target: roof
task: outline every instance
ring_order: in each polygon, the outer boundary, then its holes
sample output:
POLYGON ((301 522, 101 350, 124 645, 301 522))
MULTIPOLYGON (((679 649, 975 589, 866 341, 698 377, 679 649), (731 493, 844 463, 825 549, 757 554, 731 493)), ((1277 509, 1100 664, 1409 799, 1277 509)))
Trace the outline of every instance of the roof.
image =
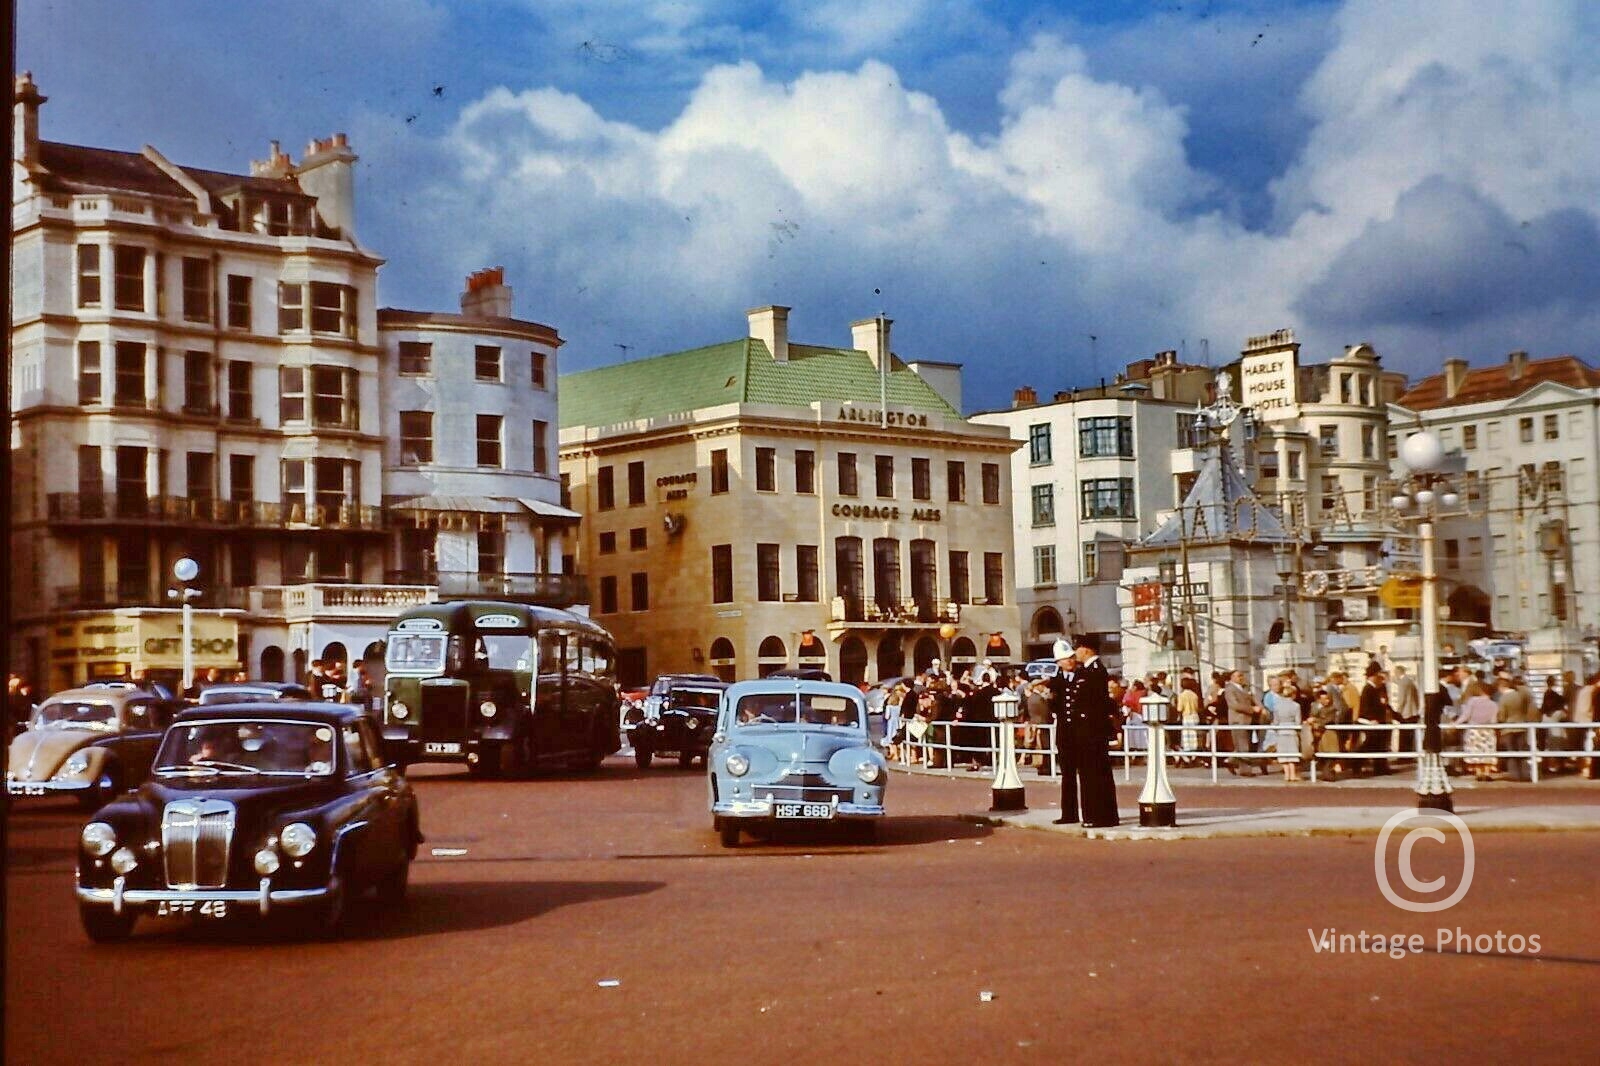
MULTIPOLYGON (((725 404, 750 403, 805 407, 817 400, 878 404, 880 397, 880 375, 865 351, 790 344, 786 363, 773 360, 763 340, 743 339, 565 375, 559 379, 561 427, 605 425, 687 412, 725 404)), ((887 375, 887 400, 893 406, 959 417, 960 413, 896 356, 887 375)))
MULTIPOLYGON (((44 141, 39 146, 41 164, 48 176, 42 184, 48 188, 63 191, 90 191, 119 190, 191 200, 189 192, 142 154, 44 141)), ((213 195, 238 189, 310 199, 293 179, 259 177, 185 167, 178 168, 213 195)))
POLYGON ((1206 455, 1196 480, 1177 512, 1141 542, 1141 547, 1175 545, 1186 539, 1191 545, 1241 539, 1283 542, 1295 539, 1285 528, 1277 515, 1261 504, 1224 448, 1206 455))
POLYGON ((379 331, 410 330, 425 330, 431 327, 447 328, 458 332, 508 334, 559 347, 564 343, 555 328, 546 324, 508 317, 471 315, 433 311, 423 311, 385 307, 377 311, 379 331))
POLYGON ((455 600, 444 602, 421 604, 404 609, 391 625, 391 630, 396 629, 407 619, 422 618, 436 619, 448 626, 457 624, 470 629, 479 617, 487 615, 513 615, 526 627, 560 625, 585 630, 608 639, 611 635, 604 627, 587 616, 559 608, 513 602, 482 600, 455 600))
POLYGON ((1513 379, 1509 362, 1468 369, 1455 396, 1447 396, 1445 373, 1423 378, 1393 402, 1414 411, 1514 398, 1547 381, 1579 389, 1600 386, 1600 370, 1589 366, 1576 356, 1563 355, 1547 359, 1527 361, 1520 375, 1513 379))

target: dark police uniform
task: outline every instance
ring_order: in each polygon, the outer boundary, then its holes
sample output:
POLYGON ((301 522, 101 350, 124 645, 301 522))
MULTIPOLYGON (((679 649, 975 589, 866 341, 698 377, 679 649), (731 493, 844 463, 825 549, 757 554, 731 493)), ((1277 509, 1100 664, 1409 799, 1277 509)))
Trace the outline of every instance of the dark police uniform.
POLYGON ((1107 827, 1119 824, 1112 767, 1108 749, 1114 726, 1115 708, 1109 692, 1109 675, 1098 657, 1085 664, 1079 664, 1070 675, 1059 675, 1046 681, 1055 723, 1057 761, 1062 777, 1061 820, 1065 822, 1080 821, 1089 827, 1107 827))

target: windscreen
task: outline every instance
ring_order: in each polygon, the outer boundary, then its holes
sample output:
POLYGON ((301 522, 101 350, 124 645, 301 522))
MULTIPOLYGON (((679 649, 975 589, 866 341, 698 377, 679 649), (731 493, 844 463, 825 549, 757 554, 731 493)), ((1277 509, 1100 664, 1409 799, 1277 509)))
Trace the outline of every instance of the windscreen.
POLYGON ((103 731, 115 731, 117 727, 115 706, 111 703, 83 700, 50 700, 37 710, 36 724, 38 728, 75 729, 89 729, 103 731))
POLYGON ((534 641, 530 635, 490 634, 479 634, 474 641, 474 660, 477 667, 482 669, 532 672, 534 665, 534 641))
POLYGON ((748 695, 739 700, 735 714, 735 723, 741 727, 776 725, 813 725, 856 729, 864 728, 858 703, 846 697, 799 692, 791 693, 768 693, 748 695))
POLYGON ((422 673, 442 674, 445 668, 446 636, 441 633, 422 634, 390 632, 384 661, 389 672, 418 674, 422 673))
POLYGON ((325 776, 334 772, 334 729, 327 725, 297 722, 227 721, 178 725, 169 729, 154 763, 156 773, 161 776, 258 775, 273 776, 325 776))

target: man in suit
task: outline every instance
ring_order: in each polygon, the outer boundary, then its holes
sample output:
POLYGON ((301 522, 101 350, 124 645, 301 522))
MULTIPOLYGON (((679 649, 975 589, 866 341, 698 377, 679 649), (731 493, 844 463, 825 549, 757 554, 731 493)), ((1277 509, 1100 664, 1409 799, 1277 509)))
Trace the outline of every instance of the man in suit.
MULTIPOLYGON (((1510 674, 1502 673, 1498 675, 1498 720, 1502 723, 1525 723, 1540 721, 1530 690, 1522 683, 1521 677, 1513 678, 1510 674)), ((1506 730, 1500 732, 1500 749, 1509 752, 1525 752, 1529 750, 1526 730, 1506 730)), ((1517 781, 1530 780, 1530 765, 1527 757, 1513 757, 1502 761, 1509 779, 1517 781)))
MULTIPOLYGON (((1361 691, 1358 706, 1358 720, 1363 724, 1389 725, 1393 719, 1388 695, 1387 680, 1381 668, 1374 662, 1367 667, 1366 682, 1361 691)), ((1369 730, 1362 734, 1361 747, 1363 752, 1374 754, 1390 750, 1390 730, 1369 730)), ((1371 759, 1371 772, 1376 775, 1385 775, 1391 772, 1387 759, 1371 759)))
MULTIPOLYGON (((1235 670, 1222 690, 1227 709, 1229 726, 1254 725, 1257 720, 1255 712, 1256 702, 1249 690, 1246 676, 1243 671, 1235 670)), ((1232 745, 1232 750, 1237 753, 1254 751, 1253 732, 1243 729, 1228 730, 1232 745)), ((1247 776, 1265 772, 1264 768, 1252 760, 1236 757, 1229 759, 1228 768, 1231 773, 1247 776)))
POLYGON ((1104 828, 1119 824, 1109 746, 1118 710, 1109 693, 1109 675, 1098 657, 1097 641, 1091 636, 1079 636, 1074 643, 1059 639, 1052 650, 1063 672, 1037 684, 1049 691, 1056 724, 1056 753, 1062 777, 1061 815, 1056 824, 1080 823, 1087 827, 1104 828))

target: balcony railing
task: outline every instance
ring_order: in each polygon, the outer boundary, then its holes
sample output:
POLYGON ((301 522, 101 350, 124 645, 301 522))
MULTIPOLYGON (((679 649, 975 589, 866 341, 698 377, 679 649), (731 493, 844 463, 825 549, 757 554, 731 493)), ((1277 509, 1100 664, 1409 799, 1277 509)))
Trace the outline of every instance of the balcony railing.
POLYGON ((290 622, 332 618, 388 621, 405 608, 437 599, 434 588, 423 585, 312 583, 308 584, 259 587, 251 590, 250 609, 253 614, 266 617, 280 617, 290 622))
POLYGON ((946 623, 959 623, 963 605, 957 601, 930 599, 907 599, 895 601, 864 600, 857 597, 835 596, 831 602, 830 622, 836 624, 860 624, 866 626, 921 626, 946 623))
POLYGON ((381 508, 347 503, 318 505, 292 504, 166 496, 127 496, 66 493, 54 493, 47 496, 48 521, 63 524, 118 524, 288 529, 293 528, 375 531, 383 529, 381 508))
POLYGON ((436 585, 440 600, 481 598, 553 606, 564 606, 589 603, 587 576, 573 573, 515 573, 481 574, 473 572, 448 571, 430 574, 405 572, 388 575, 391 581, 431 580, 436 585))
MULTIPOLYGON (((58 610, 84 610, 126 607, 163 607, 172 605, 172 601, 151 594, 147 584, 141 581, 103 587, 63 586, 55 588, 51 604, 58 610)), ((249 609, 252 605, 252 589, 223 587, 203 589, 200 598, 191 601, 195 607, 205 609, 231 608, 236 609, 249 609)))

